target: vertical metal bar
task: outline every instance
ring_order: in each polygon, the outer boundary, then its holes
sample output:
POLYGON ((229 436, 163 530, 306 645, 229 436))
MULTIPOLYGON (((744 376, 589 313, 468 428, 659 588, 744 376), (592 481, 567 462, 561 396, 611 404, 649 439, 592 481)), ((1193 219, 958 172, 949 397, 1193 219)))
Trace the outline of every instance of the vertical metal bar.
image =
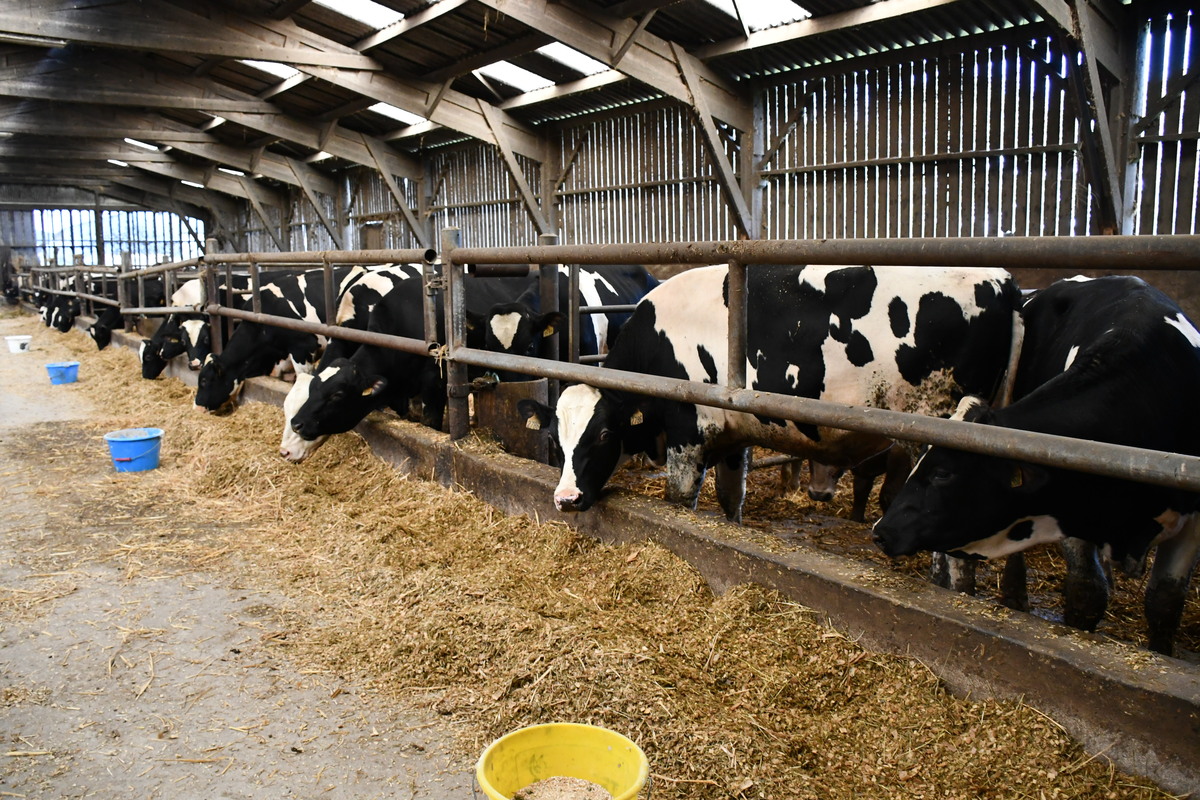
POLYGON ((569 274, 568 297, 569 351, 571 363, 579 363, 580 357, 580 336, 581 332, 579 279, 580 269, 579 264, 571 264, 569 274))
MULTIPOLYGON (((131 270, 131 253, 127 250, 120 252, 120 265, 119 263, 120 275, 117 281, 117 292, 118 300, 121 308, 129 308, 128 285, 126 280, 121 278, 131 270)), ((123 317, 124 331, 128 332, 132 325, 132 320, 128 317, 123 317)))
MULTIPOLYGON (((261 313, 261 297, 260 293, 261 283, 261 276, 259 264, 256 262, 249 263, 249 276, 251 293, 252 310, 256 313, 261 313)), ((231 302, 233 294, 232 285, 231 283, 229 289, 231 302)))
POLYGON ((746 326, 747 322, 746 305, 746 279, 747 271, 744 264, 732 258, 728 263, 728 385, 735 389, 745 388, 746 374, 746 326))
MULTIPOLYGON (((539 294, 542 313, 560 311, 560 273, 559 264, 539 264, 539 294)), ((559 359, 560 341, 563 334, 556 331, 554 335, 541 339, 539 356, 543 358, 559 359)), ((556 406, 560 382, 556 380, 549 380, 547 389, 548 393, 548 404, 552 407, 556 406)), ((538 236, 539 246, 554 246, 558 244, 558 234, 542 234, 538 236)))
MULTIPOLYGON (((205 266, 203 254, 198 260, 198 265, 202 271, 202 283, 203 295, 201 308, 206 308, 209 304, 220 303, 221 299, 217 287, 216 273, 219 266, 205 266)), ((209 315, 209 328, 213 356, 220 355, 223 351, 225 336, 224 320, 222 317, 209 315)), ((205 242, 205 255, 214 255, 219 251, 217 239, 209 237, 205 242)))
MULTIPOLYGON (((460 243, 460 230, 453 228, 442 231, 442 252, 444 276, 446 280, 447 294, 445 305, 446 338, 452 352, 466 343, 465 294, 462 269, 454 260, 454 252, 460 243)), ((469 407, 466 389, 467 379, 467 365, 451 360, 446 364, 447 378, 447 409, 448 429, 451 440, 463 439, 469 432, 469 407)))
POLYGON ((329 262, 327 258, 323 258, 323 269, 325 318, 322 320, 332 325, 336 317, 333 265, 329 262))

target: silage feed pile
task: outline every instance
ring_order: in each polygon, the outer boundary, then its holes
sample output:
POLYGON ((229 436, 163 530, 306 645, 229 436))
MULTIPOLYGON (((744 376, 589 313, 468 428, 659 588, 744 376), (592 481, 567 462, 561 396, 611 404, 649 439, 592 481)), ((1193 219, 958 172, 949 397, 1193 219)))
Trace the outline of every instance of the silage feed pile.
POLYGON ((237 574, 240 585, 281 591, 289 598, 287 648, 298 667, 339 677, 350 690, 399 704, 426 704, 459 733, 457 745, 468 764, 495 738, 526 725, 556 721, 589 723, 617 730, 639 743, 651 762, 654 800, 721 798, 1163 798, 1150 782, 1120 774, 1076 746, 1051 719, 1020 703, 954 698, 920 662, 865 651, 808 610, 759 587, 745 585, 715 598, 695 570, 653 543, 610 548, 576 534, 563 524, 501 514, 471 496, 397 474, 354 435, 338 436, 303 465, 287 464, 277 454, 281 410, 250 403, 226 418, 207 416, 191 409, 192 390, 176 380, 143 381, 133 352, 114 347, 99 354, 80 331, 64 336, 30 324, 37 346, 83 361, 80 383, 64 388, 90 396, 104 416, 90 425, 89 436, 124 427, 151 425, 165 429, 161 468, 132 477, 97 467, 94 479, 72 487, 116 513, 134 513, 144 524, 117 532, 105 557, 121 559, 128 575, 218 571, 237 574))

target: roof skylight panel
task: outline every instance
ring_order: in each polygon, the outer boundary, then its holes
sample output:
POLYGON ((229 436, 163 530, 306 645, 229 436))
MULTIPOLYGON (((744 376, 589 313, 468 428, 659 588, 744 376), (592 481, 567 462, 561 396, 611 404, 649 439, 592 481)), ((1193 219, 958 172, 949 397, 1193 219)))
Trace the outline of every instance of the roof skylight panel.
POLYGON ((737 20, 740 11, 741 18, 751 32, 755 32, 776 27, 809 18, 812 14, 792 0, 739 0, 735 9, 734 0, 705 0, 710 4, 737 20))
POLYGON ((522 92, 528 92, 553 86, 553 82, 537 74, 506 61, 498 61, 476 70, 480 74, 511 86, 522 92))
POLYGON ((555 42, 539 48, 535 51, 585 75, 593 75, 610 69, 607 65, 559 42, 555 42))
POLYGON ((267 73, 286 80, 300 73, 298 70, 290 66, 281 63, 260 61, 245 59, 239 59, 241 63, 248 65, 267 73))
POLYGON ((427 122, 426 118, 383 102, 379 102, 369 107, 368 110, 375 112, 407 125, 412 125, 427 122))
POLYGON ((382 29, 403 19, 404 15, 400 12, 382 5, 371 0, 314 0, 315 4, 319 5, 360 22, 376 30, 382 29))

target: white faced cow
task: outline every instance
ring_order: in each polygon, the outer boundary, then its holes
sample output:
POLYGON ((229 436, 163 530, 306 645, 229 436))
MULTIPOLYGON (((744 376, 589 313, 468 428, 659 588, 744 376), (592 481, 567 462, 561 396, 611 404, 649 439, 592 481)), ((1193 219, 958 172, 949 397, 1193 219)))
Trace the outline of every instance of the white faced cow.
MULTIPOLYGON (((541 313, 539 288, 536 283, 513 302, 498 304, 479 317, 472 316, 471 323, 485 332, 485 348, 490 351, 525 356, 537 356, 536 345, 541 339, 557 332, 565 322, 569 299, 569 267, 561 264, 559 286, 559 311, 541 313)), ((579 307, 633 305, 659 283, 643 266, 623 265, 615 266, 581 267, 579 271, 579 307)), ((581 355, 607 355, 629 315, 628 311, 588 314, 581 320, 579 350, 581 355)), ((559 360, 569 360, 567 336, 560 336, 559 360)))
MULTIPOLYGON (((873 531, 877 545, 890 556, 928 550, 975 558, 993 558, 1019 552, 1037 544, 1072 537, 1096 544, 1128 570, 1139 571, 1151 547, 1158 547, 1145 598, 1151 650, 1171 654, 1191 574, 1200 551, 1200 496, 1194 493, 936 447, 922 457, 904 488, 873 531)), ((1117 276, 1087 281, 1060 281, 1031 298, 1024 310, 1026 336, 1012 405, 994 410, 977 398, 965 398, 958 415, 966 421, 1200 456, 1200 417, 1195 410, 1195 398, 1200 395, 1200 332, 1173 301, 1138 278, 1117 276)))
MULTIPOLYGON (((1018 296, 1016 287, 1004 270, 796 266, 751 268, 748 272, 747 387, 758 390, 936 415, 949 414, 960 395, 977 391, 989 396, 998 386, 1007 364, 1018 296)), ((540 427, 552 429, 564 457, 562 477, 553 497, 559 510, 584 511, 599 499, 604 485, 621 459, 642 451, 667 462, 667 498, 694 507, 706 469, 716 465, 718 498, 729 519, 740 520, 745 488, 746 449, 753 444, 835 465, 854 466, 891 445, 886 438, 580 385, 562 391, 556 412, 533 401, 521 401, 520 412, 540 427)), ((608 368, 725 385, 727 376, 727 266, 691 269, 661 284, 641 301, 607 359, 608 368)))
MULTIPOLYGON (((344 283, 338 302, 336 325, 359 330, 366 330, 373 310, 379 302, 403 281, 413 281, 417 289, 423 286, 421 264, 391 265, 368 268, 344 283)), ((319 435, 311 440, 302 438, 292 427, 293 418, 308 400, 312 375, 298 374, 283 404, 284 416, 279 455, 293 463, 301 463, 328 439, 328 435, 319 435)), ((357 343, 335 337, 326 348, 313 373, 320 374, 331 362, 350 357, 358 347, 357 343)))

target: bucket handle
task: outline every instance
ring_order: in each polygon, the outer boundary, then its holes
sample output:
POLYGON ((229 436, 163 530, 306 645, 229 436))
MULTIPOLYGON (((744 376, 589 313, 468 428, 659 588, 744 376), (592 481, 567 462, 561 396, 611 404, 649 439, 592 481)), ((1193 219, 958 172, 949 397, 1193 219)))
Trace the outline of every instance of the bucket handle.
POLYGON ((153 452, 159 445, 155 444, 148 449, 132 457, 112 457, 113 462, 124 463, 133 461, 137 459, 142 458, 153 452))

